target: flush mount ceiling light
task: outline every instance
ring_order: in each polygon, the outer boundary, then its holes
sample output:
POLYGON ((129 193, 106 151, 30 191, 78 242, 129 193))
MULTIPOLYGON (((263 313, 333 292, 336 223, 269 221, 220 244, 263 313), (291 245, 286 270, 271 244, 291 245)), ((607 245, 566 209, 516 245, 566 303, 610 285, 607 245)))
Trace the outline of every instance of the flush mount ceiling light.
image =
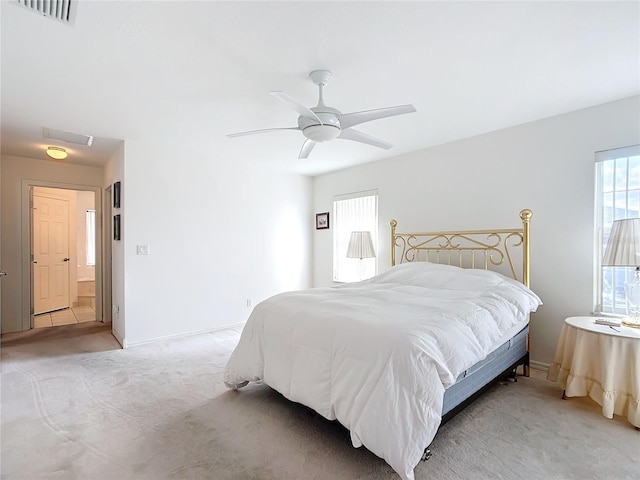
POLYGON ((60 147, 50 146, 49 146, 46 151, 47 155, 54 159, 59 160, 63 160, 63 159, 67 158, 68 155, 65 149, 60 147))

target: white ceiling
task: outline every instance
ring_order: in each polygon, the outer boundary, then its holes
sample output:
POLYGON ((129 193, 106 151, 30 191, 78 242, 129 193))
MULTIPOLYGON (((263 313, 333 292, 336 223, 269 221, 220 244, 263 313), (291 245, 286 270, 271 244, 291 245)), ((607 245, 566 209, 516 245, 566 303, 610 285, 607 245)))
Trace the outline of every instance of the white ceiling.
POLYGON ((181 145, 189 154, 202 155, 204 161, 247 159, 308 176, 384 158, 639 94, 640 90, 640 1, 500 2, 335 2, 93 1, 79 0, 74 27, 36 14, 12 1, 1 1, 1 102, 2 154, 46 159, 42 127, 97 137, 92 148, 56 143, 70 150, 69 162, 102 165, 122 140, 181 145), (281 89, 311 107, 317 103, 317 88, 307 77, 313 69, 330 69, 335 75, 325 90, 325 102, 345 113, 412 102, 418 112, 359 125, 358 129, 396 145, 389 151, 341 139, 317 145, 307 161, 296 159, 304 138, 299 131, 287 131, 228 139, 225 134, 248 130, 296 125, 297 115, 267 93, 281 89))

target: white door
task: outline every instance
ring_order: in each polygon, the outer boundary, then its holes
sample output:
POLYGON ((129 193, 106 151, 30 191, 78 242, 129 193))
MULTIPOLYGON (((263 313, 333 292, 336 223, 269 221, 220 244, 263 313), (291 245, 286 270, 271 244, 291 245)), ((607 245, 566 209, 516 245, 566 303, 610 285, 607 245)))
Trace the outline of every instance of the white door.
POLYGON ((34 285, 34 313, 37 314, 69 307, 69 204, 68 200, 45 197, 45 196, 34 195, 33 204, 33 223, 34 285))

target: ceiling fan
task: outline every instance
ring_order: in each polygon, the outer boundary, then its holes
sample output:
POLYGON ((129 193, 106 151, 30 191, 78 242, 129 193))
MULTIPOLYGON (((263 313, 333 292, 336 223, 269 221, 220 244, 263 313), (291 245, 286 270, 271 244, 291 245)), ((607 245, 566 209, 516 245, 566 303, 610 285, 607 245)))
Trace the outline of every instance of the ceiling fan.
POLYGON ((307 159, 317 142, 325 142, 337 138, 350 140, 371 145, 385 149, 389 149, 394 145, 354 129, 352 127, 359 124, 383 118, 415 112, 416 110, 413 105, 403 105, 343 114, 335 108, 325 105, 323 97, 323 89, 332 77, 332 72, 325 70, 315 70, 308 75, 319 88, 319 97, 318 104, 310 109, 291 96, 281 91, 269 92, 273 96, 298 112, 298 127, 272 128, 242 132, 226 135, 230 138, 242 136, 284 130, 299 130, 306 137, 299 154, 299 159, 307 159))

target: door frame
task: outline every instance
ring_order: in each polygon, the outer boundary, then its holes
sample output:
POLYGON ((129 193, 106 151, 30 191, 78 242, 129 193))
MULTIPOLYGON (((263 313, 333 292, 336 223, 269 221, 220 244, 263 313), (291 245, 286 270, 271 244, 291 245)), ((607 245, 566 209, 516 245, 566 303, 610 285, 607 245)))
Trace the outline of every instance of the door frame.
POLYGON ((102 253, 104 277, 103 290, 103 323, 112 323, 112 257, 112 205, 112 184, 105 188, 103 199, 103 213, 106 220, 103 224, 103 244, 104 248, 102 253))
POLYGON ((21 184, 21 263, 22 267, 21 308, 21 323, 23 331, 33 328, 33 307, 34 303, 33 272, 31 256, 32 250, 32 232, 31 187, 45 187, 81 191, 94 191, 94 196, 96 215, 96 254, 95 277, 96 306, 95 311, 97 321, 104 321, 103 310, 103 238, 102 231, 103 217, 102 188, 97 186, 70 184, 37 180, 22 179, 21 184))

